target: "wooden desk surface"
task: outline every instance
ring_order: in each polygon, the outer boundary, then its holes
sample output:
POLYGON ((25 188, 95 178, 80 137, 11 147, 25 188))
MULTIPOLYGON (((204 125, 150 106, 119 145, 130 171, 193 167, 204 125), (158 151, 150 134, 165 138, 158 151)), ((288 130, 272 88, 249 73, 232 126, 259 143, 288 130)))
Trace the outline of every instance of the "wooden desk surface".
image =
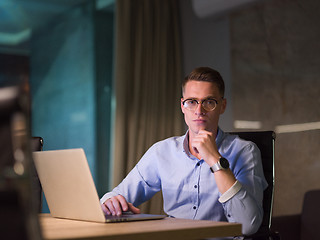
POLYGON ((123 239, 127 240, 134 239, 140 240, 149 239, 155 240, 182 239, 198 239, 212 237, 216 237, 237 236, 241 235, 241 224, 233 223, 183 219, 167 218, 161 220, 143 221, 112 223, 99 223, 52 218, 49 214, 40 214, 40 224, 42 228, 43 238, 47 240, 85 239, 100 239, 113 239, 111 240, 123 239))

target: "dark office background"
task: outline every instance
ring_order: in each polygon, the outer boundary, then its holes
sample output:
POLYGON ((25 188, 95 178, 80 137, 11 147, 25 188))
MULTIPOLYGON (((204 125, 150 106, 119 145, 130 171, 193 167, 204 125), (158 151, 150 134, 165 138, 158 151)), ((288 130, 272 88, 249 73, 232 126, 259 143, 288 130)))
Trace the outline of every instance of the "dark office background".
MULTIPOLYGON (((303 195, 307 190, 320 188, 319 142, 320 102, 319 94, 320 84, 320 43, 319 16, 320 4, 318 0, 291 1, 287 0, 271 0, 259 1, 220 13, 198 11, 192 0, 179 0, 180 10, 184 74, 196 67, 205 65, 213 67, 220 71, 226 82, 227 88, 228 109, 221 120, 221 126, 225 131, 244 130, 273 130, 277 131, 276 148, 276 185, 274 209, 274 215, 295 214, 301 211, 303 195)), ((33 21, 34 29, 24 41, 5 44, 3 39, 0 44, 0 82, 22 79, 30 85, 32 101, 32 134, 42 136, 45 141, 44 150, 80 147, 85 149, 91 170, 100 195, 110 189, 112 169, 111 151, 113 112, 113 94, 114 12, 114 1, 90 1, 78 0, 68 1, 6 0, 0 3, 0 10, 10 9, 19 17, 18 21, 27 25, 33 21), (23 19, 21 13, 22 9, 27 9, 29 14, 23 19)), ((8 15, 0 14, 0 32, 14 33, 20 29, 9 29, 10 23, 2 19, 8 15)))

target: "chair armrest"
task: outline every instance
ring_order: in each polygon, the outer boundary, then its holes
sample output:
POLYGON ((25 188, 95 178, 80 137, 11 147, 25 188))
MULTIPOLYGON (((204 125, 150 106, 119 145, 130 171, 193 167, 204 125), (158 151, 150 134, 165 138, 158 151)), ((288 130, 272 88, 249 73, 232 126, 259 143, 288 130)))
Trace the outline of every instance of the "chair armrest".
POLYGON ((291 215, 281 216, 272 217, 272 221, 271 230, 279 232, 281 236, 281 239, 300 240, 301 228, 301 217, 300 213, 295 215, 291 215))

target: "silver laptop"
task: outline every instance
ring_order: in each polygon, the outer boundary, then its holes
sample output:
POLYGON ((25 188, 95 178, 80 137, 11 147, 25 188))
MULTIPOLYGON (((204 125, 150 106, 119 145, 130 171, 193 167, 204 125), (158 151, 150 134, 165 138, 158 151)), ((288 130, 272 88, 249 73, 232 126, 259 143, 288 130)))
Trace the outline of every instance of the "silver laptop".
POLYGON ((60 150, 36 152, 33 153, 33 157, 39 177, 48 205, 50 212, 53 217, 98 222, 112 222, 131 221, 142 220, 161 219, 167 216, 163 215, 141 214, 124 213, 122 216, 111 216, 105 215, 100 205, 99 199, 90 170, 87 161, 84 150, 82 149, 69 149, 67 150, 60 150))

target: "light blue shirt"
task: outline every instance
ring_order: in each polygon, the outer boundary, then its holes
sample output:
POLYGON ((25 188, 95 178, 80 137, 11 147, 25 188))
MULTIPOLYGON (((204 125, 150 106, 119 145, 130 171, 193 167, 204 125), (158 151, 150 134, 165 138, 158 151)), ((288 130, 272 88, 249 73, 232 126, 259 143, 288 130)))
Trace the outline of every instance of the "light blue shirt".
POLYGON ((120 194, 125 197, 127 201, 133 203, 136 207, 148 200, 156 193, 161 190, 163 195, 165 213, 173 217, 179 218, 237 222, 242 224, 242 230, 243 234, 250 234, 257 231, 262 221, 263 215, 262 201, 263 199, 263 191, 267 186, 263 173, 260 152, 254 143, 245 141, 234 135, 226 134, 219 128, 216 140, 219 153, 224 157, 229 160, 230 168, 234 174, 238 182, 240 187, 233 196, 224 202, 218 200, 221 196, 216 184, 214 175, 211 171, 207 163, 203 160, 199 160, 189 152, 188 143, 188 131, 184 136, 172 137, 156 143, 150 148, 122 182, 110 192, 105 194, 100 201, 102 203, 111 197, 120 194))

